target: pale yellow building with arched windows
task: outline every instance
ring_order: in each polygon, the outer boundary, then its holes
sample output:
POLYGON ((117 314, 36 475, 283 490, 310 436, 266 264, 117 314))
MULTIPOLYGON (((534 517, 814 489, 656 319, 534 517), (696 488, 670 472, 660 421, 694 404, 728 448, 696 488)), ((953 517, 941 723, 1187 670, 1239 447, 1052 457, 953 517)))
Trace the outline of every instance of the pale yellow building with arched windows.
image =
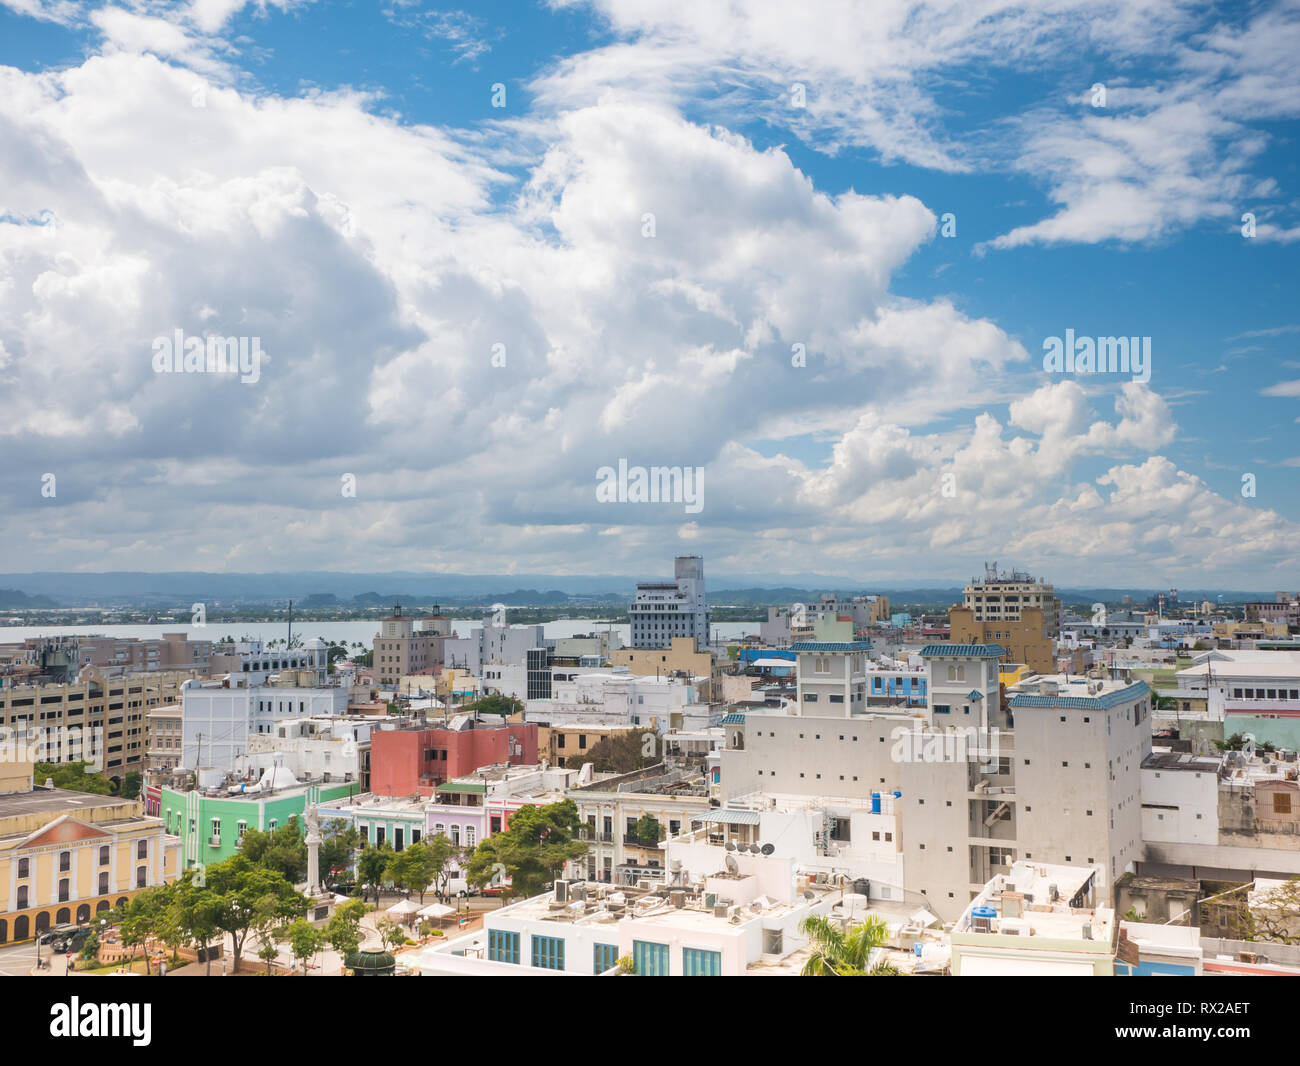
POLYGON ((180 871, 181 838, 166 834, 162 819, 143 815, 140 800, 33 786, 32 762, 4 762, 0 764, 0 945, 28 940, 54 925, 86 923, 145 888, 173 881, 180 871))

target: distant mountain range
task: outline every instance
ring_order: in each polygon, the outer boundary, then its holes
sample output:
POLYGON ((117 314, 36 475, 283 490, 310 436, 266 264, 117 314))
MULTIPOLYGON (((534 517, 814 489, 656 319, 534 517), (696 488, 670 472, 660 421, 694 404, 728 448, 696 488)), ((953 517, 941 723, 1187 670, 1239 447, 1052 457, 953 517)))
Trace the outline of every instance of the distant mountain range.
MULTIPOLYGON (((482 575, 400 572, 365 574, 312 571, 259 574, 245 573, 45 572, 0 575, 0 609, 108 606, 186 606, 195 602, 225 606, 282 606, 290 599, 303 610, 387 605, 391 604, 473 606, 499 602, 514 606, 567 606, 624 604, 632 598, 637 580, 654 579, 654 572, 637 577, 609 575, 482 575)), ((710 575, 710 603, 743 606, 793 602, 815 602, 823 591, 846 595, 873 592, 888 595, 893 603, 934 604, 960 602, 964 585, 939 582, 898 587, 841 580, 810 573, 771 581, 755 575, 710 575)), ((1154 594, 1150 588, 1057 588, 1057 594, 1064 602, 1118 602, 1127 594, 1138 604, 1154 594)), ((1180 589, 1181 601, 1270 599, 1273 592, 1213 589, 1180 589)))

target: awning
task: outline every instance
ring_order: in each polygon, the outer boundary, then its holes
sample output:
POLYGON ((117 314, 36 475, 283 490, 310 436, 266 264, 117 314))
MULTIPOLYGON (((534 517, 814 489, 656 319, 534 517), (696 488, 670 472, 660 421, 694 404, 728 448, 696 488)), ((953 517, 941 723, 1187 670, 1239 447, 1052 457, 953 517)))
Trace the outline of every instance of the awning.
POLYGON ((759 824, 760 818, 759 812, 744 810, 715 810, 702 815, 699 820, 708 823, 719 823, 753 825, 759 824))

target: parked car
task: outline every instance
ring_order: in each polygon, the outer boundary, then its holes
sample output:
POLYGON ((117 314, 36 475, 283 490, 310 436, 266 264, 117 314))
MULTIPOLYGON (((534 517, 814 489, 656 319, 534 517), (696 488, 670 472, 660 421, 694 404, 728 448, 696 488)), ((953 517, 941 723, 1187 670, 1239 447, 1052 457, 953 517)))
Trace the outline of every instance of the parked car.
POLYGON ((42 935, 39 942, 43 945, 52 946, 55 952, 61 953, 66 951, 79 949, 89 937, 93 931, 90 926, 78 926, 65 924, 56 926, 42 935))

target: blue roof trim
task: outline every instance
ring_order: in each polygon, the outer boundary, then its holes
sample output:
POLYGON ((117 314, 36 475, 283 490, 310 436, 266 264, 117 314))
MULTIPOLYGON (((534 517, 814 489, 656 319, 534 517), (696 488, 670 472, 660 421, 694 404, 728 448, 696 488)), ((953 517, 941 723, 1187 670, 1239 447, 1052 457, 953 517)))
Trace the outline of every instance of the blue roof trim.
POLYGON ((920 654, 924 657, 963 657, 1000 658, 1008 653, 999 644, 947 644, 933 644, 923 647, 920 654))
POLYGON ((984 698, 983 693, 977 690, 972 690, 968 695, 967 699, 976 700, 981 700, 984 698))
POLYGON ((1124 688, 1092 697, 1063 696, 1014 695, 1010 702, 1012 709, 1066 709, 1089 710, 1106 709, 1139 697, 1150 691, 1147 683, 1139 681, 1124 688))
POLYGON ((791 645, 791 650, 797 653, 803 652, 838 651, 845 652, 868 651, 873 647, 870 641, 850 641, 848 642, 796 642, 791 645))
POLYGON ((721 725, 745 724, 745 715, 741 713, 729 713, 721 719, 721 725))

